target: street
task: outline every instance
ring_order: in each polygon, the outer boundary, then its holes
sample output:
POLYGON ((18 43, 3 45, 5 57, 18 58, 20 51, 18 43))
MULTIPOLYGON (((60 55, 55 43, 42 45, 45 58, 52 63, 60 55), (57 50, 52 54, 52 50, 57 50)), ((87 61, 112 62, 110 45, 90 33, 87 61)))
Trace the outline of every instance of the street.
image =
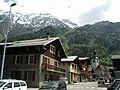
POLYGON ((72 85, 67 85, 68 90, 107 90, 107 84, 102 85, 98 85, 97 82, 89 82, 83 83, 84 82, 80 83, 76 83, 72 85))

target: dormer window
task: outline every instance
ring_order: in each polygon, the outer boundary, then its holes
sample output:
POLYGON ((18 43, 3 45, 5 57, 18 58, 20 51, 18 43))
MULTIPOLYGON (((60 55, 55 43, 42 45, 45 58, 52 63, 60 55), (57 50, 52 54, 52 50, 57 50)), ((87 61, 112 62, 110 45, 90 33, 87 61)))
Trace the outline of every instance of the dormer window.
POLYGON ((50 52, 54 54, 56 53, 56 47, 55 47, 52 45, 50 45, 50 52))

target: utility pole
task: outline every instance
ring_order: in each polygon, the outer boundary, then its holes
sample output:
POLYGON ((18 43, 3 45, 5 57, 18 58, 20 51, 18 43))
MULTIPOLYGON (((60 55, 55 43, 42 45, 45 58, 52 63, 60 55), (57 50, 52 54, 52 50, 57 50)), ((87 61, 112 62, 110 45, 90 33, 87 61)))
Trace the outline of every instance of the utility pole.
POLYGON ((1 74, 0 79, 4 78, 3 77, 4 64, 5 60, 6 48, 8 35, 10 24, 11 12, 11 8, 16 5, 16 3, 12 3, 10 6, 9 14, 8 18, 8 22, 7 29, 5 35, 5 41, 3 54, 2 61, 1 74))

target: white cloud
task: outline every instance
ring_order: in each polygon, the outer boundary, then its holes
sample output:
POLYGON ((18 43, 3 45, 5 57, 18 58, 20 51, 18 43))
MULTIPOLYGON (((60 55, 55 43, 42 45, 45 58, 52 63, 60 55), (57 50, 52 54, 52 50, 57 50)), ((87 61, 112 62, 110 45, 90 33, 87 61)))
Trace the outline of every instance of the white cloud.
MULTIPOLYGON (((74 22, 80 25, 95 23, 95 22, 103 20, 118 21, 120 21, 119 15, 120 16, 119 10, 120 8, 119 2, 120 4, 120 0, 16 0, 17 4, 12 10, 13 11, 24 13, 37 13, 35 12, 42 13, 51 13, 51 14, 60 18, 65 18, 69 19, 74 22)), ((11 2, 7 3, 3 2, 3 0, 0 0, 0 5, 1 9, 9 10, 9 6, 11 2)))

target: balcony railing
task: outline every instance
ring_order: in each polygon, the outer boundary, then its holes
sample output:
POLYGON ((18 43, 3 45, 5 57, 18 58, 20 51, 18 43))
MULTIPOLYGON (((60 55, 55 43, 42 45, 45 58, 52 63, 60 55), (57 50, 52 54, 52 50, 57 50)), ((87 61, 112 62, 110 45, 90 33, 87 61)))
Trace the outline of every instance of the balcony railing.
POLYGON ((56 72, 65 73, 66 71, 67 70, 53 65, 45 64, 43 63, 41 67, 41 70, 44 70, 56 72))

